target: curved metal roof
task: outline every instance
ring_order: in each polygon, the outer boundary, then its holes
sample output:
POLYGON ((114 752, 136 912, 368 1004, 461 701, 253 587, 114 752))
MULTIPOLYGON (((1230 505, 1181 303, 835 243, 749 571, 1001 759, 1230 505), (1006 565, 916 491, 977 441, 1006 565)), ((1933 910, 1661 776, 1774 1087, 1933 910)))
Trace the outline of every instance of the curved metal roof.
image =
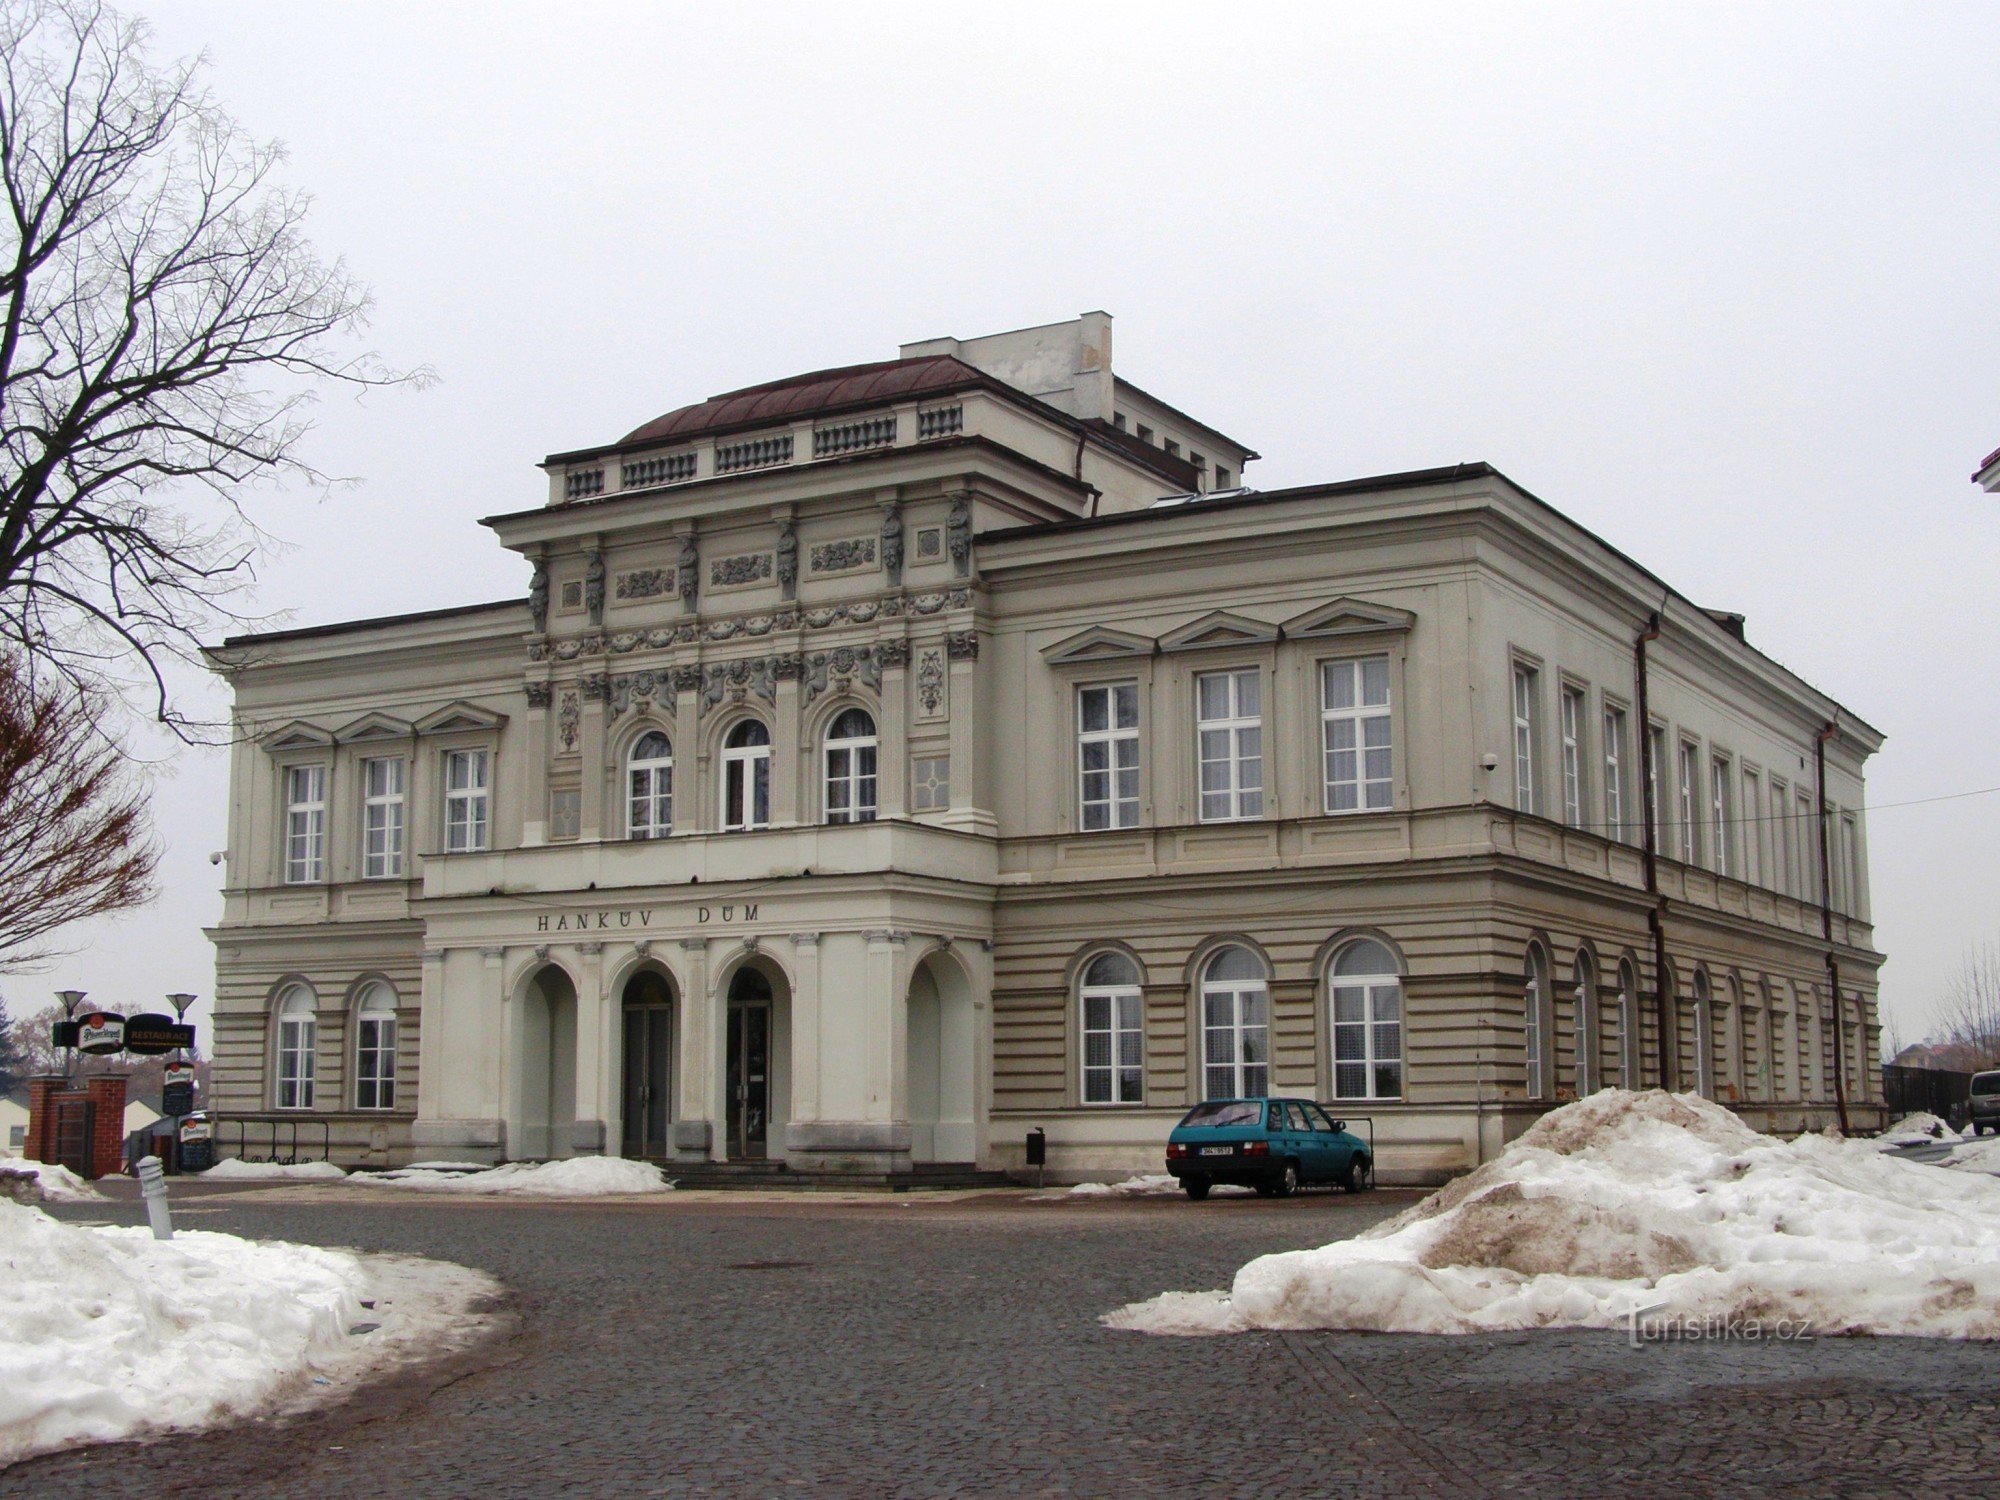
POLYGON ((725 430, 769 424, 841 409, 866 406, 991 383, 989 377, 953 356, 941 355, 902 359, 814 372, 718 395, 703 402, 677 409, 646 423, 619 441, 618 447, 678 441, 725 430))

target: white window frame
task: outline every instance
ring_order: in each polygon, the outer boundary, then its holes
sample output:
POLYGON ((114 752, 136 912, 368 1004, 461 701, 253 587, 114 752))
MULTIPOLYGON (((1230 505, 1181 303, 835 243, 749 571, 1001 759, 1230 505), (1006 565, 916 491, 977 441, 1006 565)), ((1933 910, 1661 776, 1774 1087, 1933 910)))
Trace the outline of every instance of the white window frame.
POLYGON ((1539 670, 1530 664, 1515 661, 1512 671, 1513 743, 1517 810, 1531 815, 1537 812, 1535 750, 1535 711, 1539 694, 1539 670))
POLYGON ((1681 862, 1692 867, 1697 863, 1698 850, 1696 808, 1699 749, 1694 741, 1683 740, 1678 743, 1677 776, 1677 807, 1680 823, 1677 845, 1681 862))
POLYGON ((323 761, 287 766, 284 771, 286 795, 286 836, 284 876, 285 884, 317 884, 326 878, 326 832, 328 765, 323 761))
POLYGON ((1766 879, 1763 854, 1765 822, 1761 815, 1764 804, 1762 779, 1759 771, 1746 765, 1741 769, 1743 803, 1741 810, 1742 845, 1744 858, 1744 879, 1753 886, 1764 886, 1766 879))
POLYGON ((364 991, 356 1011, 355 1078, 355 1109, 377 1111, 394 1109, 397 1079, 398 1022, 392 991, 377 982, 364 991))
POLYGON ((1141 751, 1139 735, 1139 689, 1136 680, 1080 685, 1076 692, 1078 759, 1078 821, 1082 831, 1098 831, 1139 826, 1141 751), (1101 699, 1104 708, 1102 729, 1089 729, 1091 702, 1101 699), (1125 795, 1120 784, 1129 772, 1130 796, 1125 795), (1092 767, 1093 751, 1100 752, 1104 765, 1092 767), (1093 796, 1094 787, 1101 784, 1102 796, 1093 796), (1129 705, 1130 723, 1121 722, 1129 705))
POLYGON ((479 852, 489 848, 491 821, 491 751, 482 747, 445 751, 443 768, 445 836, 444 845, 446 853, 479 852))
POLYGON ((1328 966, 1327 979, 1334 1098, 1346 1100, 1402 1099, 1407 1085, 1404 1039, 1405 1031, 1403 978, 1387 948, 1372 938, 1345 945, 1328 966), (1380 949, 1391 964, 1386 970, 1338 973, 1341 960, 1364 945, 1380 949), (1362 1091, 1348 1088, 1342 1071, 1361 1068, 1362 1091), (1382 1069, 1394 1068, 1395 1090, 1381 1092, 1382 1069), (1358 1055, 1343 1057, 1343 1041, 1352 1049, 1358 1043, 1358 1055), (1357 1010, 1359 1014, 1343 1020, 1343 1004, 1357 1010))
POLYGON ((1523 989, 1525 1024, 1524 1034, 1526 1095, 1532 1100, 1546 1099, 1549 1071, 1546 1045, 1547 1033, 1543 1013, 1548 997, 1544 978, 1546 965, 1539 961, 1540 949, 1531 949, 1525 968, 1523 989))
MULTIPOLYGON (((1144 1105, 1144 994, 1139 982, 1086 983, 1089 972, 1106 954, 1099 952, 1086 961, 1080 972, 1077 1006, 1081 1046, 1078 1057, 1080 1102, 1093 1108, 1144 1105), (1102 1037, 1106 1062, 1095 1065, 1091 1060, 1091 1040, 1102 1037), (1092 1009, 1102 1007, 1102 1024, 1093 1024, 1092 1009)), ((1124 954, 1114 954, 1124 965, 1137 968, 1124 954)))
POLYGON ((1204 963, 1201 987, 1202 1097, 1208 1099, 1259 1097, 1270 1092, 1270 1003, 1268 977, 1232 979, 1212 977, 1214 968, 1230 949, 1225 948, 1210 956, 1204 963), (1222 1092, 1213 1088, 1213 1074, 1227 1071, 1230 1085, 1222 1092), (1228 1055, 1219 1061, 1213 1049, 1217 1038, 1227 1039, 1228 1055), (1219 1003, 1228 1013, 1220 1025, 1212 1024, 1213 1010, 1219 1003), (1253 1037, 1263 1054, 1255 1061, 1247 1056, 1253 1037))
POLYGON ((1329 815, 1394 810, 1394 731, 1390 658, 1386 654, 1319 661, 1322 729, 1321 750, 1324 811, 1329 815), (1339 774, 1340 756, 1349 757, 1348 774, 1339 774), (1349 701, 1337 706, 1334 699, 1343 696, 1349 701))
POLYGON ((1665 764, 1669 747, 1669 737, 1666 725, 1648 725, 1646 729, 1647 783, 1651 804, 1653 847, 1657 853, 1666 854, 1667 807, 1664 798, 1667 774, 1665 764))
POLYGON ((1711 859, 1715 873, 1726 878, 1731 876, 1730 842, 1734 769, 1733 761, 1725 755, 1712 754, 1710 758, 1710 795, 1711 859))
POLYGON ((1783 895, 1796 896, 1795 852, 1792 833, 1790 812, 1792 796, 1789 782, 1773 776, 1769 782, 1770 825, 1772 830, 1773 882, 1783 895))
POLYGON ((878 815, 879 793, 879 738, 874 717, 861 708, 847 708, 836 714, 829 727, 829 738, 824 742, 822 762, 825 821, 831 825, 875 821, 878 815), (851 714, 862 714, 869 723, 869 734, 832 738, 832 730, 851 714))
POLYGON ((1576 1091, 1578 1098, 1587 1097, 1598 1088, 1599 1056, 1599 1018, 1598 988, 1594 967, 1586 953, 1580 951, 1573 962, 1572 977, 1574 1010, 1573 1021, 1576 1091))
POLYGON ((1604 811, 1607 836, 1615 841, 1627 841, 1624 769, 1624 740, 1626 712, 1617 706, 1606 706, 1603 712, 1604 811))
POLYGON ((1252 820, 1264 816, 1264 749, 1261 670, 1253 667, 1196 674, 1194 681, 1196 732, 1196 789, 1198 820, 1205 823, 1252 820), (1207 687, 1222 684, 1224 701, 1220 715, 1206 716, 1203 701, 1207 687), (1211 789, 1208 785, 1210 766, 1222 768, 1224 785, 1211 789), (1222 754, 1210 755, 1212 737, 1220 740, 1222 754), (1246 685, 1251 703, 1245 707, 1246 685))
POLYGON ((627 834, 631 839, 648 840, 669 837, 673 831, 674 753, 671 737, 658 728, 649 728, 634 740, 627 757, 625 778, 627 834), (647 742, 657 737, 666 745, 665 753, 641 757, 640 752, 647 742))
POLYGON ((311 991, 296 985, 287 989, 279 998, 276 1032, 276 1067, 274 1077, 274 1107, 281 1110, 309 1110, 314 1109, 316 1086, 317 1016, 311 991))
POLYGON ((1565 824, 1579 829, 1583 822, 1583 718, 1587 702, 1585 690, 1566 684, 1561 687, 1559 712, 1562 748, 1563 810, 1565 824))
POLYGON ((770 819, 771 747, 770 728, 759 719, 745 718, 729 727, 720 759, 721 828, 725 831, 750 831, 768 827, 770 819), (732 746, 727 743, 747 724, 756 724, 765 733, 762 744, 732 746))
POLYGON ((360 765, 363 796, 362 873, 363 879, 395 879, 404 875, 407 816, 407 760, 401 756, 363 758, 360 765), (383 783, 378 790, 378 772, 383 783))
POLYGON ((1715 1098, 1714 1055, 1714 1021, 1712 1007, 1712 988, 1705 973, 1697 971, 1693 981, 1695 1088, 1700 1097, 1711 1099, 1715 1098))
POLYGON ((1643 1035, 1639 1017, 1638 981, 1636 968, 1629 961, 1620 963, 1618 970, 1617 1014, 1619 1086, 1625 1089, 1636 1089, 1641 1063, 1640 1050, 1643 1035))

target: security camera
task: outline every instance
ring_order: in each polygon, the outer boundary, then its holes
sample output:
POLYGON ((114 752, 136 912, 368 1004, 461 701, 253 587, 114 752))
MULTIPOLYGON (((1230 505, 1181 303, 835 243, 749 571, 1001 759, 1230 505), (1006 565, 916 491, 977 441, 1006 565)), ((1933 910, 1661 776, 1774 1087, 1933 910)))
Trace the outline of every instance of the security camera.
POLYGON ((1480 764, 1482 769, 1489 772, 1496 770, 1499 764, 1499 757, 1494 753, 1488 752, 1481 756, 1480 764))
POLYGON ((226 856, 226 851, 215 851, 210 854, 209 859, 211 865, 218 866, 222 864, 226 856))

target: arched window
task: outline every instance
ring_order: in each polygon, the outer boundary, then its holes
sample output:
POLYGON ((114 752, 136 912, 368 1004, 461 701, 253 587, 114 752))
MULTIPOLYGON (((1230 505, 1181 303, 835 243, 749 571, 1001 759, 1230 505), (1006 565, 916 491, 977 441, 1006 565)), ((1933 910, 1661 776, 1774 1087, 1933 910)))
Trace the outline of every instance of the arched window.
POLYGON ((1097 955, 1083 969, 1079 985, 1082 1037, 1082 1097, 1085 1104, 1137 1104, 1143 1102, 1143 999, 1137 966, 1122 953, 1110 952, 1097 955))
POLYGON ((1231 945, 1218 951, 1204 967, 1201 985, 1204 1044, 1204 1091, 1208 1100, 1263 1096, 1269 1088, 1268 991, 1262 963, 1250 950, 1231 945))
POLYGON ((1539 946, 1530 946, 1524 973, 1524 987, 1526 1090, 1529 1099, 1545 1098, 1549 1078, 1547 1059, 1547 1029, 1544 1013, 1549 997, 1545 960, 1539 946))
POLYGON ((877 817, 877 769, 878 747, 875 722, 865 710, 851 707, 838 715, 827 732, 825 747, 825 810, 828 823, 869 822, 877 817))
POLYGON ((1579 1098, 1587 1096, 1596 1088, 1598 1035, 1597 996, 1594 969, 1587 951, 1579 950, 1573 964, 1573 981, 1575 1044, 1575 1087, 1579 1098))
POLYGON ((1341 1098, 1398 1098, 1402 1096, 1403 1064, 1400 974, 1393 954, 1381 943, 1366 939, 1345 945, 1334 958, 1329 983, 1331 1004, 1335 1094, 1341 1098))
POLYGON ((761 828, 769 824, 770 780, 770 735, 766 726, 756 719, 745 719, 728 732, 722 756, 722 825, 727 831, 761 828))
POLYGON ((360 994, 356 1008, 356 1108, 361 1109, 392 1109, 395 1104, 397 1041, 397 1022, 394 992, 384 983, 372 982, 360 994))
POLYGON ((632 747, 628 760, 628 835, 636 839, 664 838, 672 830, 673 751, 666 735, 654 729, 642 735, 632 747))
POLYGON ((1713 1054, 1714 1046, 1711 986, 1706 970, 1697 969, 1693 983, 1694 1026, 1693 1030, 1695 1091, 1705 1098, 1714 1098, 1713 1054))
POLYGON ((1616 1054, 1618 1058, 1621 1086, 1627 1089, 1639 1087, 1641 1032, 1639 1017, 1638 983, 1636 967, 1629 958, 1620 962, 1616 1054))
POLYGON ((282 994, 277 1005, 277 1073, 276 1106, 281 1109, 311 1109, 314 1105, 317 1029, 314 995, 304 985, 292 985, 282 994))

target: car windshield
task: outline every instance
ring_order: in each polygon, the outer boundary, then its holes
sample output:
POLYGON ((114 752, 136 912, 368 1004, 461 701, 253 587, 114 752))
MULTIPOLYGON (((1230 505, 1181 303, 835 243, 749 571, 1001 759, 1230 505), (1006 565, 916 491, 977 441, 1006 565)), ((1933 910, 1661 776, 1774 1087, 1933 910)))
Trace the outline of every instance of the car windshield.
POLYGON ((1180 1121, 1183 1126, 1209 1127, 1232 1126, 1254 1126, 1261 1122, 1264 1107, 1262 1102, 1257 1100, 1211 1101, 1197 1106, 1180 1121))
POLYGON ((1970 1093, 1977 1095, 1987 1095, 2000 1094, 2000 1072, 1989 1072, 1973 1076, 1970 1086, 1970 1093))

